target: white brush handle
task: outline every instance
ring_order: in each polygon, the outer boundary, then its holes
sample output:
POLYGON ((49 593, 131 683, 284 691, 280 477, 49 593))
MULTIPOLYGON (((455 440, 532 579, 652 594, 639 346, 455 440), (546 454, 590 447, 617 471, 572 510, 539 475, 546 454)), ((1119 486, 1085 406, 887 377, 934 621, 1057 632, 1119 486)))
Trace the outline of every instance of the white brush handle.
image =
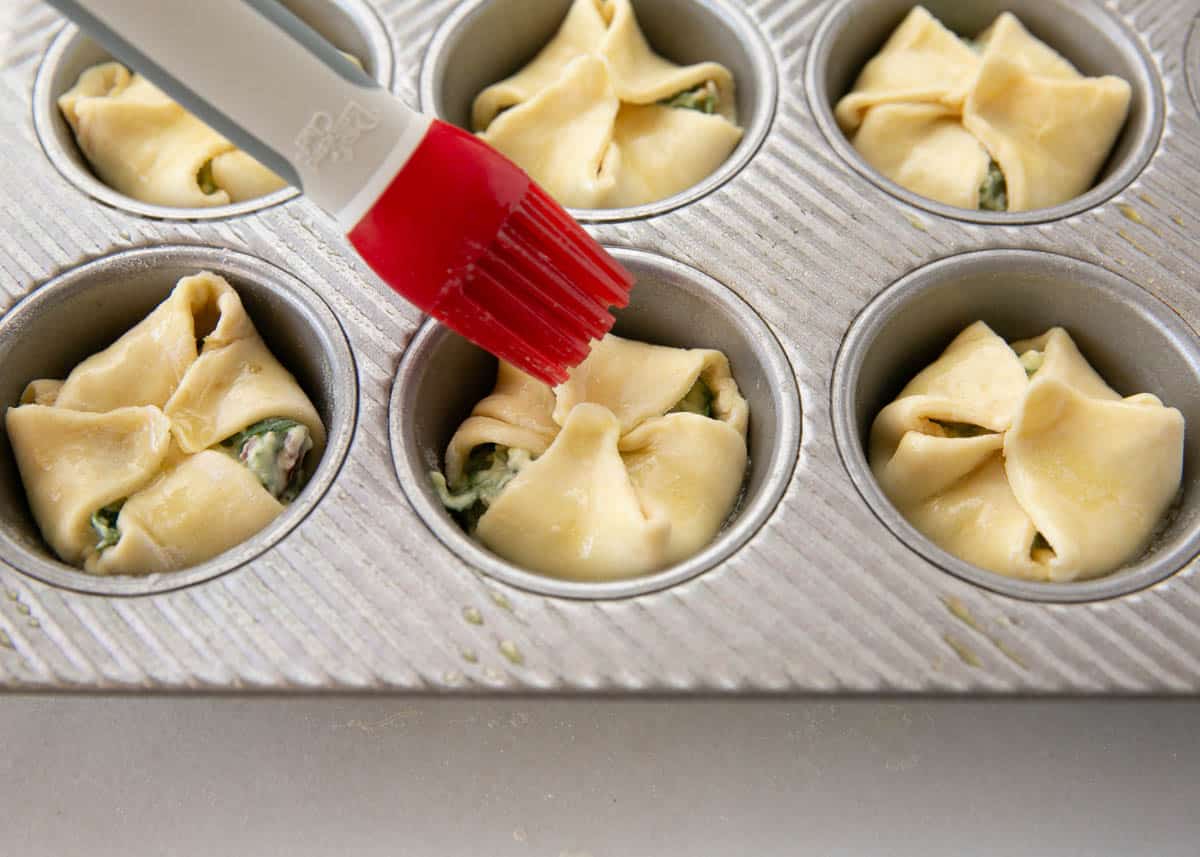
POLYGON ((138 71, 195 115, 296 186, 350 230, 400 170, 427 131, 430 119, 409 109, 275 0, 48 0, 126 64, 138 71))

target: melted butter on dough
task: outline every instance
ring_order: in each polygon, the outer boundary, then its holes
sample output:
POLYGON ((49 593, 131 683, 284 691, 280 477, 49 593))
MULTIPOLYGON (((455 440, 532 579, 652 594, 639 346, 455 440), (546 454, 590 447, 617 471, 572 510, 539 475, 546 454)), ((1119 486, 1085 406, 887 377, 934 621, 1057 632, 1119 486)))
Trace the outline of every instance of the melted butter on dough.
POLYGON ((637 24, 630 0, 575 0, 555 38, 519 73, 484 90, 474 101, 471 122, 484 139, 519 164, 563 205, 582 208, 607 208, 640 205, 670 196, 692 186, 716 169, 734 149, 743 134, 737 123, 733 76, 720 64, 709 62, 680 67, 654 54, 637 24), (715 114, 669 107, 658 102, 710 82, 716 87, 719 99, 715 114))
POLYGON ((977 53, 921 7, 914 8, 880 51, 865 67, 851 92, 840 100, 835 111, 839 124, 870 165, 901 186, 939 202, 970 209, 979 208, 981 184, 990 160, 997 164, 1006 179, 1008 210, 1019 211, 1054 206, 1084 193, 1094 181, 1124 123, 1129 110, 1131 87, 1116 76, 1084 77, 1060 54, 1027 32, 1015 16, 1005 11, 976 41, 977 53))
POLYGON ((879 413, 872 427, 869 459, 880 486, 908 521, 942 548, 971 563, 1008 576, 1034 580, 1067 581, 1104 575, 1137 558, 1145 549, 1179 489, 1182 476, 1184 417, 1149 393, 1122 399, 1090 366, 1066 331, 1057 327, 1036 338, 1007 344, 980 321, 961 333, 946 351, 879 413), (1030 380, 1017 354, 1041 352, 1042 362, 1030 380), (946 426, 969 427, 957 434, 946 426))

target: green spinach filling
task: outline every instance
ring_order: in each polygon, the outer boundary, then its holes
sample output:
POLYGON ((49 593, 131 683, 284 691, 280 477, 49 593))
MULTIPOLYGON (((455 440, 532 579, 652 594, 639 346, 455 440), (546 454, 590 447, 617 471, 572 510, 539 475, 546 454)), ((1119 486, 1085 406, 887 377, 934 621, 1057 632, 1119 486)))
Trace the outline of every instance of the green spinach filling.
POLYGON ((291 419, 275 417, 255 423, 224 441, 221 445, 253 472, 266 490, 283 503, 291 502, 300 493, 304 478, 303 461, 313 445, 310 433, 307 427, 291 419))
POLYGON ((125 501, 122 499, 106 506, 93 513, 90 520, 91 525, 97 537, 96 550, 100 552, 116 544, 121 538, 117 522, 120 511, 125 501))
POLYGON ((1004 174, 994 160, 990 160, 987 174, 979 188, 979 209, 984 210, 1002 212, 1008 210, 1008 205, 1006 181, 1004 174))
POLYGON ((668 413, 677 413, 681 412, 692 413, 711 418, 712 414, 712 404, 714 396, 711 390, 703 381, 698 379, 686 394, 668 413))
POLYGON ((431 472, 431 479, 441 502, 447 509, 457 514, 469 531, 473 530, 482 516, 512 480, 533 458, 529 451, 488 443, 475 447, 469 454, 461 482, 453 486, 449 485, 443 474, 437 471, 431 472))
POLYGON ((693 89, 683 91, 672 96, 661 100, 659 103, 669 107, 695 110, 710 115, 716 113, 720 104, 719 90, 713 81, 708 81, 693 89))

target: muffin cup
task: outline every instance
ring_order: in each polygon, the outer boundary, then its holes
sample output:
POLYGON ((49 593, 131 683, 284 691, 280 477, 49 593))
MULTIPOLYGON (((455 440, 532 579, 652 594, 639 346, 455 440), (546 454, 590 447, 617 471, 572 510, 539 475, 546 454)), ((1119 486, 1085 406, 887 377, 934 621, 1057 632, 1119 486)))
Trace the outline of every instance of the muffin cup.
POLYGON ((971 583, 1017 598, 1053 602, 1079 602, 1119 597, 1163 580, 1188 564, 1200 551, 1200 345, 1194 332, 1166 305, 1126 279, 1096 265, 1049 253, 1019 250, 988 250, 947 258, 914 271, 883 292, 856 319, 844 341, 835 366, 832 401, 835 433, 839 450, 856 488, 882 522, 905 544, 937 566, 971 583), (1186 421, 1182 495, 1147 554, 1103 578, 1077 582, 1055 583, 1018 580, 971 565, 941 549, 909 523, 891 503, 874 478, 865 452, 872 421, 912 377, 935 360, 959 331, 981 319, 1008 341, 1039 335, 1055 325, 1065 327, 1091 365, 1121 395, 1149 392, 1181 411, 1186 421))
MULTIPOLYGON (((261 197, 224 206, 191 208, 156 205, 133 199, 110 187, 96 176, 77 144, 72 131, 57 104, 57 99, 75 85, 81 73, 91 66, 113 59, 107 50, 73 25, 68 23, 53 40, 39 67, 33 91, 33 117, 35 129, 47 156, 62 175, 85 194, 107 205, 142 216, 168 220, 213 220, 249 214, 295 198, 300 192, 296 188, 286 187, 261 197)), ((393 58, 389 37, 380 19, 365 0, 282 0, 284 5, 340 49, 354 55, 381 85, 390 88, 393 76, 393 58)))
POLYGON ((659 590, 690 579, 727 559, 750 539, 774 510, 790 481, 796 461, 801 429, 799 396, 792 369, 772 332, 751 308, 724 286, 698 271, 658 255, 632 249, 610 248, 610 252, 638 278, 631 307, 616 313, 615 334, 666 346, 713 348, 725 353, 750 411, 749 466, 740 503, 724 528, 708 546, 683 562, 641 577, 607 582, 582 582, 562 580, 527 571, 495 555, 468 535, 440 503, 429 474, 442 466, 442 456, 454 431, 494 386, 496 359, 449 330, 429 320, 418 332, 404 355, 391 397, 389 428, 394 461, 402 489, 432 532, 463 560, 496 579, 527 590, 555 596, 586 599, 622 598, 659 590))
POLYGON ((1093 186, 1086 193, 1054 207, 1015 212, 994 212, 953 207, 916 194, 879 174, 858 152, 837 124, 833 111, 838 100, 851 90, 860 72, 916 4, 913 0, 840 0, 834 3, 816 31, 807 61, 806 86, 810 106, 828 142, 850 166, 890 194, 907 203, 944 217, 981 223, 1013 225, 1053 221, 1088 210, 1112 198, 1135 180, 1152 158, 1163 131, 1165 110, 1163 90, 1157 67, 1138 38, 1098 3, 1069 0, 928 0, 922 4, 951 30, 965 37, 975 37, 1005 10, 1014 13, 1032 33, 1069 60, 1086 76, 1116 75, 1125 79, 1133 89, 1128 118, 1093 186))
POLYGON ((281 540, 310 513, 335 479, 351 442, 357 414, 357 374, 348 341, 335 315, 317 294, 285 271, 254 257, 219 248, 192 246, 166 246, 126 251, 92 261, 57 276, 25 298, 0 319, 0 402, 4 409, 16 405, 27 382, 40 378, 63 378, 83 359, 109 345, 152 311, 184 276, 207 270, 225 277, 236 289, 248 313, 273 354, 294 375, 315 406, 328 432, 327 447, 300 496, 261 532, 210 561, 177 571, 146 576, 96 576, 59 561, 45 544, 29 508, 7 435, 0 420, 0 555, 5 563, 39 580, 76 591, 108 595, 143 595, 173 590, 212 579, 245 564, 281 540))
MULTIPOLYGON (((775 66, 769 46, 750 17, 727 0, 636 0, 633 6, 642 30, 654 50, 681 66, 706 61, 718 61, 732 72, 736 84, 738 116, 745 133, 736 148, 719 168, 697 184, 673 196, 639 206, 607 209, 568 209, 577 220, 594 223, 632 220, 658 215, 697 201, 730 180, 753 158, 770 129, 779 93, 775 66)), ((467 0, 452 13, 436 31, 423 63, 420 76, 421 109, 469 131, 472 103, 480 91, 520 70, 554 37, 571 4, 570 0, 467 0)))

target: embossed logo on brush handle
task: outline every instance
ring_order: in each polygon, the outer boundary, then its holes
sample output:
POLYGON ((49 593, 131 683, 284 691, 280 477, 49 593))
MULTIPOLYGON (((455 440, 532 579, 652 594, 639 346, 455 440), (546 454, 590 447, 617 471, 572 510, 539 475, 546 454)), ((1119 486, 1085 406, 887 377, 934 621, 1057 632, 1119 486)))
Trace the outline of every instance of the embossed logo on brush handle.
POLYGON ((297 136, 295 142, 297 149, 296 162, 314 168, 327 158, 335 162, 353 158, 353 146, 363 137, 379 126, 379 115, 352 101, 344 107, 336 122, 329 112, 320 111, 315 113, 297 136))

